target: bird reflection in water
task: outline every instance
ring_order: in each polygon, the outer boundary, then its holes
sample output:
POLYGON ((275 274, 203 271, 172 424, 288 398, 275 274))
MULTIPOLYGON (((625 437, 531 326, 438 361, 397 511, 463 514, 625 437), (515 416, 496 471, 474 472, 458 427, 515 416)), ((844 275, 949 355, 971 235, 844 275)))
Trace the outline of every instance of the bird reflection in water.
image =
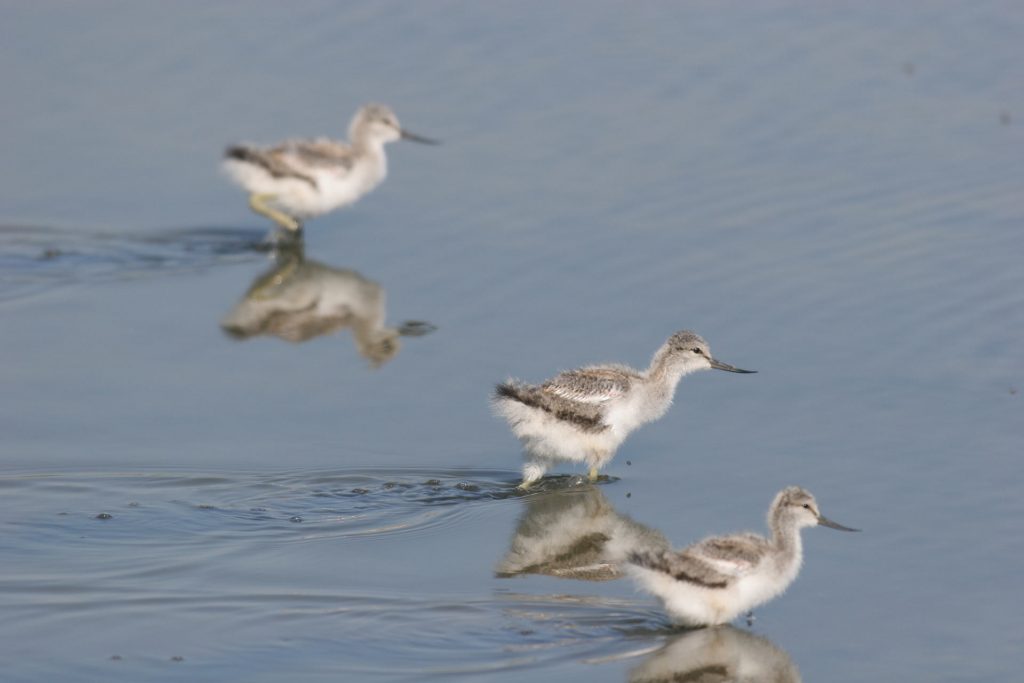
POLYGON ((787 653, 766 639, 728 625, 681 632, 630 672, 628 680, 632 683, 653 683, 687 681, 705 683, 746 682, 800 683, 801 679, 798 669, 787 653))
POLYGON ((243 298, 222 320, 221 327, 232 338, 243 340, 262 335, 276 336, 287 341, 298 343, 349 327, 357 350, 374 367, 379 367, 394 358, 401 348, 400 337, 423 336, 437 329, 428 322, 408 321, 396 327, 386 326, 386 298, 384 288, 353 270, 336 268, 305 258, 302 242, 280 246, 275 253, 275 265, 270 271, 256 278, 243 298))
POLYGON ((644 526, 617 512, 597 486, 587 484, 571 488, 540 493, 524 498, 525 509, 518 523, 508 551, 494 570, 500 579, 527 574, 543 574, 555 577, 594 581, 604 581, 618 578, 623 575, 620 565, 631 552, 665 551, 670 547, 667 539, 659 532, 644 526))

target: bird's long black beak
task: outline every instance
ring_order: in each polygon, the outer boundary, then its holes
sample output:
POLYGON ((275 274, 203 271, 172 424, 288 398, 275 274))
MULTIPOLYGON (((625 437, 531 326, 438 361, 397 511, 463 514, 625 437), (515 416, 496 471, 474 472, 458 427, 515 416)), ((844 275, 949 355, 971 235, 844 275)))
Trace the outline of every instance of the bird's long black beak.
POLYGON ((818 519, 819 525, 834 529, 851 532, 859 532, 860 530, 844 526, 833 521, 819 514, 818 519))
POLYGON ((717 360, 712 357, 709 361, 712 368, 735 373, 746 374, 754 374, 758 371, 747 370, 741 369, 723 362, 717 360))
POLYGON ((400 135, 402 139, 429 145, 439 145, 440 141, 418 135, 404 129, 400 129, 400 135))

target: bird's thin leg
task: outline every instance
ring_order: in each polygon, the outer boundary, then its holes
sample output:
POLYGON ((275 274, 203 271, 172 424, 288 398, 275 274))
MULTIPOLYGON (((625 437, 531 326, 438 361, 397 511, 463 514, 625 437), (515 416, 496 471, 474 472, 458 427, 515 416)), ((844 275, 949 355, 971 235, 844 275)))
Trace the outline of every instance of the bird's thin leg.
POLYGON ((534 461, 525 464, 523 468, 523 479, 516 490, 525 491, 535 482, 542 478, 546 470, 546 466, 538 462, 534 461))
POLYGON ((253 193, 249 199, 249 205, 254 212, 269 218, 275 223, 283 228, 292 232, 298 232, 301 228, 301 224, 294 218, 268 205, 267 202, 274 199, 274 195, 253 193))
POLYGON ((590 483, 595 483, 598 479, 598 474, 599 468, 596 466, 590 466, 589 471, 588 478, 590 483))

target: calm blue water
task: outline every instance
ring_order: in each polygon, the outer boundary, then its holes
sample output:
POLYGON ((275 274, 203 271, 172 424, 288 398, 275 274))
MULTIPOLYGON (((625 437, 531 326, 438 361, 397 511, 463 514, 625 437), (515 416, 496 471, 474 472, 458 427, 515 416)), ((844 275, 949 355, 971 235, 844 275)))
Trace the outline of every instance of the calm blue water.
POLYGON ((710 652, 817 680, 1008 681, 1024 666, 1019 578, 1024 570, 1024 403, 1024 193, 1024 91, 1019 64, 1024 12, 1016 2, 786 4, 782 3, 345 3, 7 3, 0 26, 0 350, 0 654, 4 680, 663 680, 712 665, 710 652), (524 527, 571 535, 580 525, 627 518, 680 546, 711 533, 758 528, 774 492, 794 482, 814 490, 826 515, 866 531, 855 536, 808 529, 806 566, 788 594, 757 611, 755 624, 685 635, 672 630, 657 603, 624 580, 593 582, 533 573, 509 578, 495 572, 524 527), (573 365, 612 360, 641 365, 678 328, 697 329, 720 358, 760 374, 703 373, 685 379, 668 416, 631 436, 596 489, 563 477, 528 497, 514 495, 519 446, 486 403, 493 383, 510 375, 536 381, 573 365), (309 222, 301 278, 272 281, 289 263, 260 245, 267 228, 216 170, 225 143, 343 133, 353 111, 367 100, 390 103, 409 129, 445 140, 440 148, 393 144, 388 182, 352 208, 309 222), (309 301, 364 305, 361 315, 325 322, 301 316, 309 301), (243 304, 261 323, 243 335, 230 322, 243 304))

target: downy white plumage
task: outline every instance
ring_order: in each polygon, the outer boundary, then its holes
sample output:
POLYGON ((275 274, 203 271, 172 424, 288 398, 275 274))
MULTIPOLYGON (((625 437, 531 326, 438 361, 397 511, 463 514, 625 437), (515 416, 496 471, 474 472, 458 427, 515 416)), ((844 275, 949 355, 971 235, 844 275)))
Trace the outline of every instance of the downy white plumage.
POLYGON ((384 150, 385 143, 403 139, 428 144, 439 143, 402 129, 393 111, 385 105, 371 104, 363 107, 356 113, 349 126, 349 142, 320 138, 309 140, 292 139, 268 148, 245 145, 236 145, 226 148, 223 169, 230 179, 250 193, 250 208, 290 231, 299 231, 303 220, 321 215, 355 202, 382 182, 387 174, 387 161, 384 150))
POLYGON ((660 418, 671 405, 676 387, 683 376, 699 370, 714 369, 747 374, 755 372, 740 369, 714 359, 706 342, 694 332, 681 331, 672 335, 656 352, 648 369, 643 371, 617 364, 597 365, 564 372, 536 387, 512 379, 497 385, 493 400, 495 412, 507 420, 513 432, 523 444, 526 458, 521 486, 525 488, 541 477, 554 462, 561 460, 584 462, 590 469, 590 479, 595 481, 599 469, 611 460, 623 440, 637 427, 660 418))
POLYGON ((805 527, 819 525, 846 531, 859 531, 838 524, 821 515, 815 498, 806 490, 792 485, 778 493, 769 509, 768 520, 771 536, 767 538, 757 534, 745 533, 707 538, 680 551, 639 551, 629 555, 627 569, 645 590, 659 597, 673 620, 688 627, 723 624, 781 594, 795 579, 800 569, 803 557, 801 531, 805 527))

